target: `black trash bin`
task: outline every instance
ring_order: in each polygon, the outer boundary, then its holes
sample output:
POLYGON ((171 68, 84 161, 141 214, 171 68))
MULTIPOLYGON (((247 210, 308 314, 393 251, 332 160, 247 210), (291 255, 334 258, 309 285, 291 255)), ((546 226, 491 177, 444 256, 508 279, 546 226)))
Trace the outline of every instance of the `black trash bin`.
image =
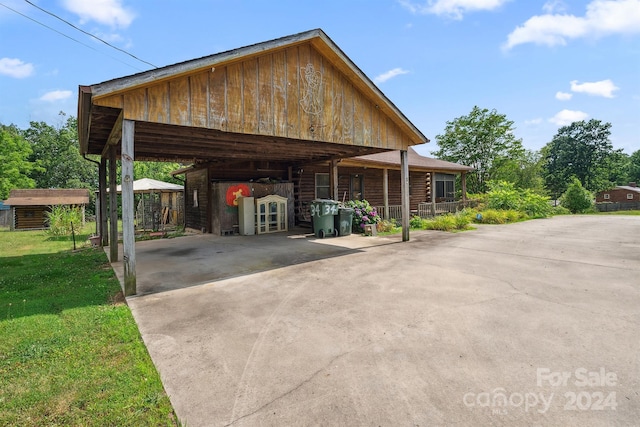
POLYGON ((338 236, 347 236, 351 234, 352 228, 352 221, 354 210, 353 208, 340 207, 342 208, 338 208, 338 215, 335 216, 335 227, 338 231, 338 236))

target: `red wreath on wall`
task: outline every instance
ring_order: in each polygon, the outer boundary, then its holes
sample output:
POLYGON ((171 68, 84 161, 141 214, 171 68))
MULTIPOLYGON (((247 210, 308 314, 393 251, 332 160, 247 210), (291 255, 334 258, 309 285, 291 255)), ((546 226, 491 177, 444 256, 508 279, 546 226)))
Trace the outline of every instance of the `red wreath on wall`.
POLYGON ((240 197, 251 197, 251 191, 248 185, 244 184, 237 184, 229 187, 226 193, 226 205, 233 207, 238 207, 238 200, 236 200, 240 197))

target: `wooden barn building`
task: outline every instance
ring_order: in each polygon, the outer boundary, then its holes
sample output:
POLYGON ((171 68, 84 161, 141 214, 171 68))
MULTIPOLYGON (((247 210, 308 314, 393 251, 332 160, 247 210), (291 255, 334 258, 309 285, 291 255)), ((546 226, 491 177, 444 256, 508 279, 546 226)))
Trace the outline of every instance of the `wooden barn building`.
POLYGON ((43 229, 48 228, 47 217, 47 212, 50 211, 52 206, 76 206, 81 208, 84 224, 84 217, 85 205, 89 203, 89 190, 85 189, 16 189, 10 191, 10 197, 3 203, 11 207, 12 217, 10 224, 11 230, 24 230, 43 229))
MULTIPOLYGON (((100 227, 104 245, 117 240, 117 230, 112 226, 107 233, 106 197, 107 175, 110 192, 115 193, 118 180, 122 185, 124 286, 126 295, 135 293, 135 258, 133 202, 133 164, 134 160, 175 161, 194 165, 185 188, 185 221, 195 221, 199 228, 210 233, 214 228, 213 213, 232 209, 227 200, 227 190, 215 184, 249 182, 272 187, 268 191, 281 194, 290 209, 303 201, 296 192, 295 182, 313 166, 324 167, 329 177, 328 191, 332 198, 339 200, 345 184, 340 181, 339 166, 345 159, 385 152, 395 152, 397 166, 389 182, 389 194, 398 195, 402 208, 403 240, 409 240, 410 186, 408 151, 410 146, 426 143, 428 139, 407 118, 322 30, 317 29, 88 86, 79 86, 78 113, 79 140, 81 154, 101 155, 99 173, 101 206, 104 210, 100 227), (119 158, 123 164, 120 180, 116 178, 116 162, 119 158)), ((116 225, 117 219, 114 197, 109 203, 109 222, 116 225)), ((110 247, 111 261, 118 261, 118 246, 113 243, 110 247)), ((237 188, 230 192, 242 195, 246 188, 237 188)))

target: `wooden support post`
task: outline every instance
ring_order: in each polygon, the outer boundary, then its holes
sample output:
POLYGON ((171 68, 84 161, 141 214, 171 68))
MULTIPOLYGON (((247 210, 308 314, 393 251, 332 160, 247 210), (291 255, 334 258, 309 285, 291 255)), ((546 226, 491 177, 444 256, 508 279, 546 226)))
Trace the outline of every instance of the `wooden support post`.
POLYGON ((332 199, 337 201, 340 200, 339 192, 338 187, 338 171, 337 160, 331 160, 330 183, 331 189, 332 199))
POLYGON ((99 168, 99 191, 97 203, 98 205, 96 212, 99 218, 97 224, 98 229, 97 232, 101 237, 101 246, 108 246, 108 229, 107 206, 106 180, 107 170, 107 160, 103 157, 101 160, 99 168))
POLYGON ((400 150, 401 164, 401 182, 402 214, 402 241, 409 241, 410 206, 409 205, 409 178, 408 155, 407 150, 400 150))
POLYGON ((435 218, 436 212, 436 195, 437 191, 436 189, 435 172, 431 172, 431 213, 435 218))
POLYGON ((384 219, 389 220, 389 198, 388 173, 388 169, 384 167, 383 172, 383 193, 384 215, 384 219))
POLYGON ((122 207, 123 229, 123 254, 124 276, 124 292, 125 296, 136 295, 136 268, 135 245, 134 212, 134 195, 133 188, 134 174, 133 170, 134 162, 134 138, 135 122, 128 120, 124 120, 122 130, 122 152, 121 156, 122 178, 122 207))
POLYGON ((116 172, 117 168, 116 159, 116 145, 111 145, 109 151, 109 232, 110 263, 117 262, 119 258, 118 253, 118 223, 117 200, 117 195, 116 172))
POLYGON ((466 203, 467 199, 466 177, 466 172, 462 172, 461 175, 462 196, 462 199, 463 205, 466 203))

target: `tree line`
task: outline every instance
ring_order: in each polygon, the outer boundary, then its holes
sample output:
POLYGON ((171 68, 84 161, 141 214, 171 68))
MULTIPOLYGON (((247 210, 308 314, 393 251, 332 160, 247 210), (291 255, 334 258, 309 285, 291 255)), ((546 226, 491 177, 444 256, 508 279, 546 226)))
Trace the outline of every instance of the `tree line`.
MULTIPOLYGON (((98 171, 95 163, 98 159, 94 157, 92 162, 84 158, 79 151, 77 120, 74 116, 67 117, 62 111, 59 116, 62 122, 56 126, 45 123, 32 121, 27 129, 21 129, 14 125, 0 125, 0 200, 8 199, 11 189, 46 188, 89 188, 92 199, 98 187, 98 171)), ((168 182, 182 183, 169 174, 182 166, 178 163, 134 162, 134 177, 139 178, 145 177, 168 182)))
MULTIPOLYGON (((489 182, 502 181, 513 183, 517 189, 525 189, 557 199, 565 192, 575 177, 587 191, 594 192, 640 180, 640 150, 629 155, 618 149, 614 149, 610 140, 611 124, 594 119, 576 122, 560 128, 548 144, 538 151, 524 149, 521 139, 515 138, 513 121, 496 111, 475 106, 470 113, 447 122, 444 132, 436 136, 439 149, 432 153, 435 157, 473 167, 474 171, 467 174, 467 188, 470 193, 484 194, 489 188, 489 182)), ((8 198, 10 190, 16 188, 88 188, 93 196, 98 187, 97 165, 80 156, 77 131, 77 119, 60 112, 61 124, 55 126, 42 122, 31 122, 28 129, 20 129, 14 125, 0 125, 0 201, 8 198)), ((134 176, 180 183, 171 177, 170 172, 182 166, 177 163, 135 162, 134 176)))
POLYGON ((496 111, 475 106, 470 113, 448 122, 443 133, 436 136, 439 149, 431 154, 441 159, 475 167, 467 176, 467 188, 470 193, 486 193, 490 182, 503 181, 514 183, 517 188, 526 189, 558 199, 576 179, 587 191, 596 192, 621 185, 640 181, 640 149, 629 155, 619 149, 615 149, 610 141, 611 124, 599 120, 577 121, 560 128, 550 141, 539 151, 528 150, 523 147, 522 140, 515 137, 513 121, 496 111))

